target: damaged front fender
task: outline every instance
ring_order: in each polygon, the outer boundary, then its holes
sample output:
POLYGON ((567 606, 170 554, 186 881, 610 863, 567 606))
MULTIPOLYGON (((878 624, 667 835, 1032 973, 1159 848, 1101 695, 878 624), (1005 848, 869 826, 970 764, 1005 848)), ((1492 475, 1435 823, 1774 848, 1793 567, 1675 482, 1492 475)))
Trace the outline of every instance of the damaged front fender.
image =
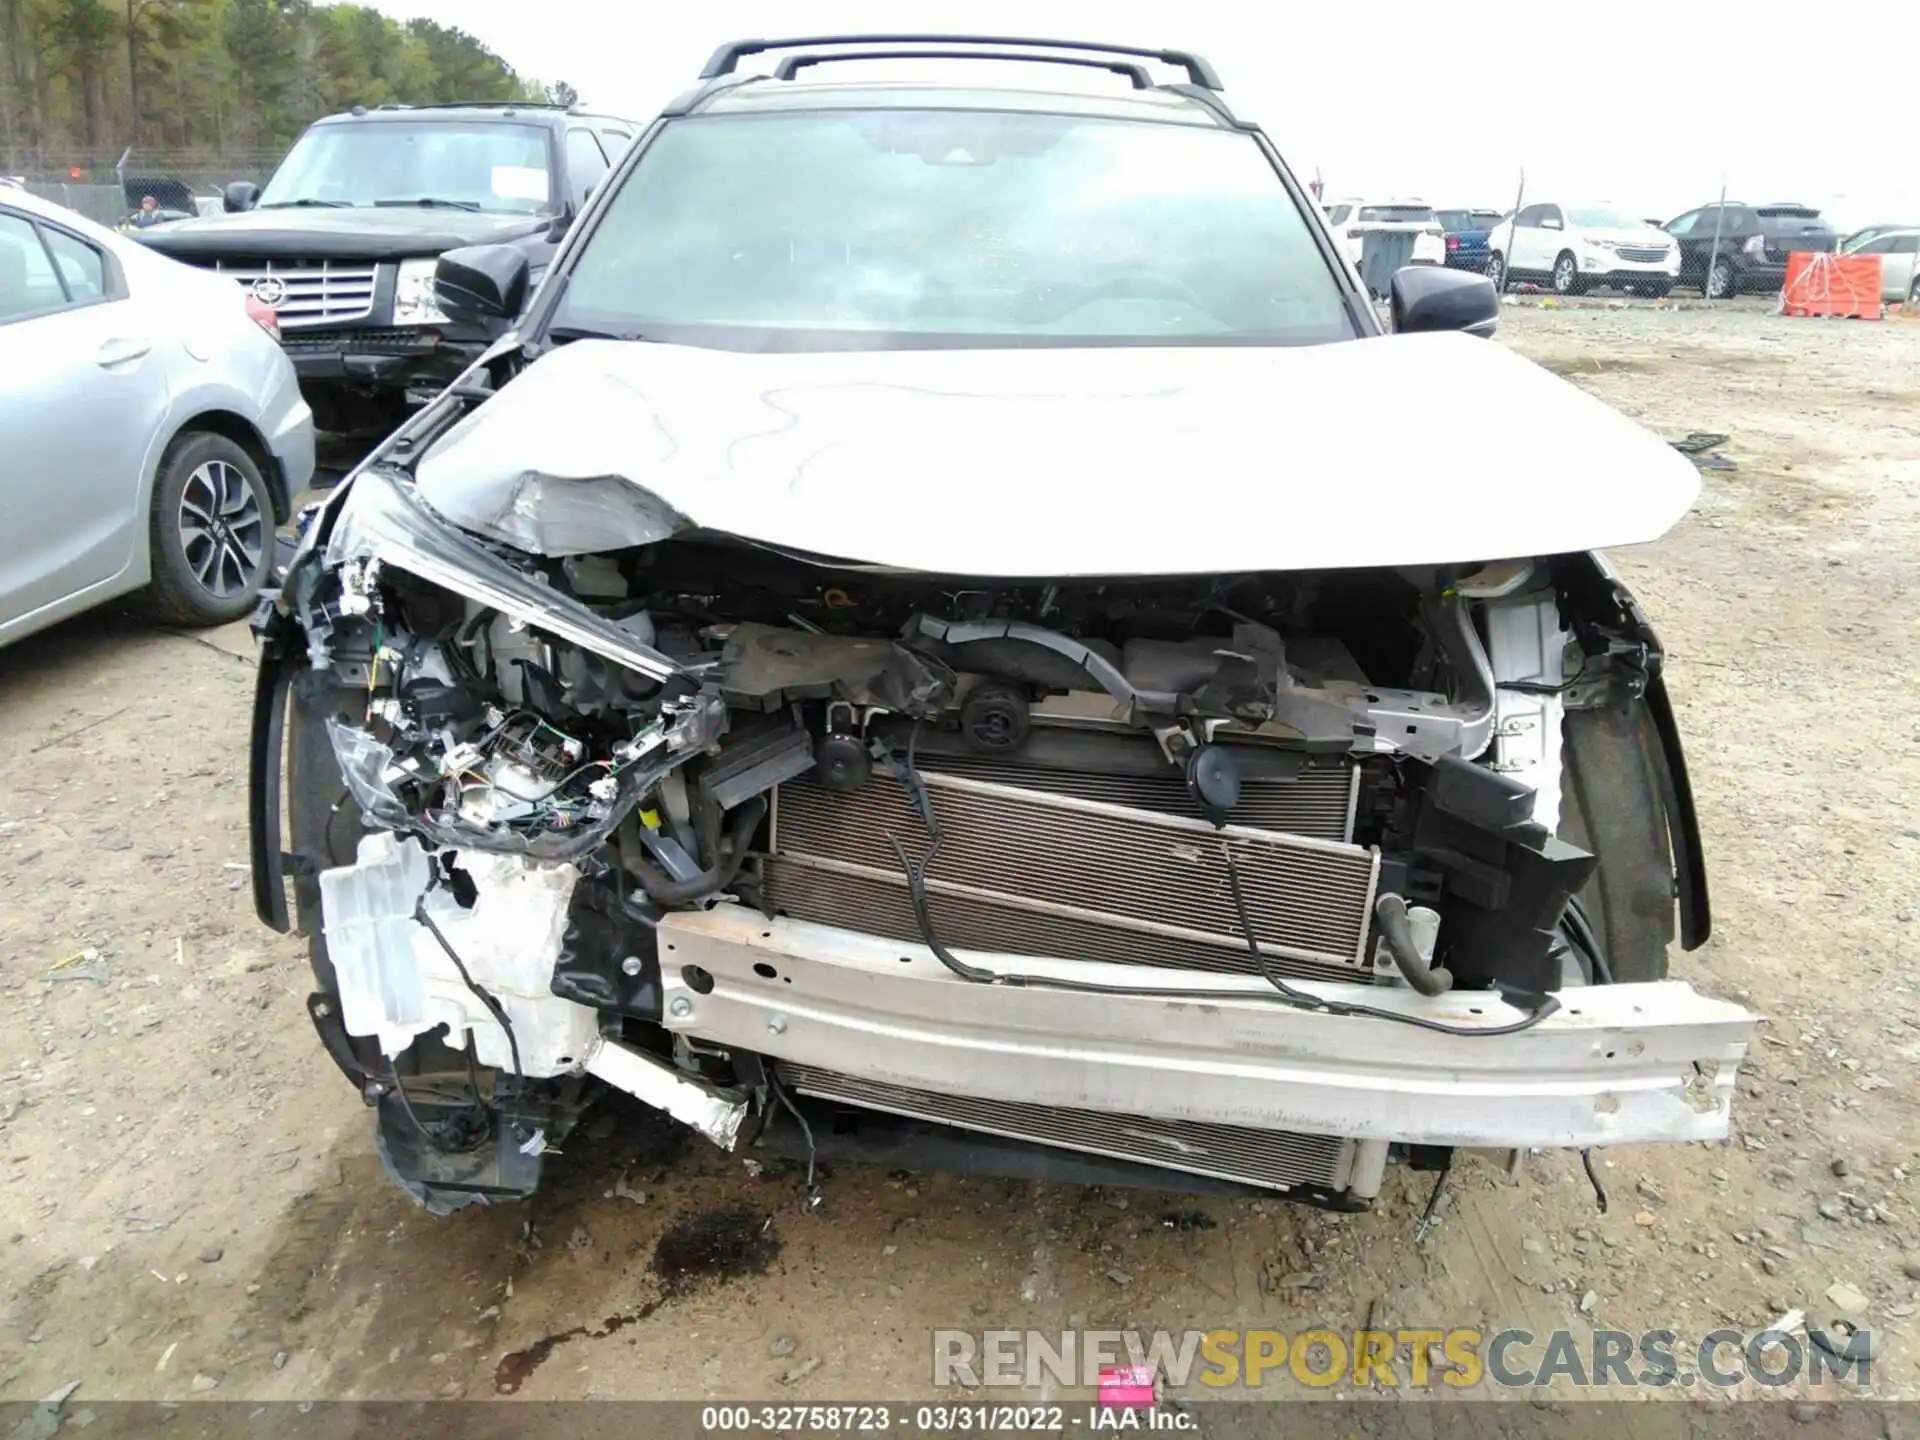
POLYGON ((571 597, 559 593, 436 515, 405 479, 380 469, 361 473, 333 525, 325 554, 329 567, 349 570, 346 605, 367 602, 368 562, 394 567, 524 623, 537 623, 541 629, 647 677, 660 681, 683 672, 679 664, 571 597))

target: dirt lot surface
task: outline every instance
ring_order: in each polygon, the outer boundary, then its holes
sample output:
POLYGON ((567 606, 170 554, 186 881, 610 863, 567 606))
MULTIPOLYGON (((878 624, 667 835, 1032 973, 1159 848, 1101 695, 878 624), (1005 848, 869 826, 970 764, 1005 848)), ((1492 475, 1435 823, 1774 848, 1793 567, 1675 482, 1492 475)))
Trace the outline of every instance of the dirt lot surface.
POLYGON ((575 1137, 536 1203, 431 1220, 381 1177, 365 1112, 311 1036, 303 948, 256 925, 245 878, 244 764, 252 672, 244 633, 190 638, 108 613, 71 624, 0 654, 0 1226, 0 1396, 30 1399, 79 1380, 73 1405, 108 1397, 914 1397, 929 1394, 933 1328, 1431 1327, 1676 1329, 1683 1344, 1720 1325, 1753 1331, 1792 1308, 1824 1320, 1855 1301, 1878 1340, 1874 1390, 1913 1395, 1920 1274, 1920 1015, 1913 976, 1920 965, 1920 679, 1920 324, 1790 320, 1750 310, 1516 306, 1505 311, 1504 340, 1669 436, 1719 430, 1735 468, 1708 470, 1697 511, 1661 544, 1616 557, 1662 630, 1704 819, 1718 922, 1709 947, 1676 960, 1675 975, 1764 1012, 1727 1145, 1603 1152, 1611 1210, 1600 1215, 1575 1155, 1531 1156, 1515 1178, 1482 1156, 1457 1168, 1434 1232, 1415 1241, 1431 1178, 1394 1168, 1376 1213, 1344 1219, 1288 1206, 842 1170, 828 1178, 824 1210, 807 1213, 799 1179, 608 1117, 575 1137))

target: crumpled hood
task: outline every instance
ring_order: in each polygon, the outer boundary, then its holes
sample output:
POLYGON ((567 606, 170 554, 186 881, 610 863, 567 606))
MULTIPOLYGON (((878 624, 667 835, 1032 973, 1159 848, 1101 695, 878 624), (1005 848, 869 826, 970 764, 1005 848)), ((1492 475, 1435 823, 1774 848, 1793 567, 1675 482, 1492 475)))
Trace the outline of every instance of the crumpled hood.
POLYGON ((500 534, 500 517, 513 515, 520 545, 554 554, 635 543, 656 533, 610 517, 641 499, 649 516, 838 559, 955 575, 1018 577, 1169 574, 1456 563, 1607 548, 1655 540, 1687 512, 1700 487, 1693 465, 1641 426, 1501 345, 1462 334, 1378 338, 1312 347, 1120 348, 757 354, 616 341, 579 340, 548 353, 453 428, 416 469, 421 497, 454 522, 500 534), (596 492, 611 497, 605 543, 582 542, 580 499, 596 492), (563 497, 552 537, 542 534, 547 492, 563 497))

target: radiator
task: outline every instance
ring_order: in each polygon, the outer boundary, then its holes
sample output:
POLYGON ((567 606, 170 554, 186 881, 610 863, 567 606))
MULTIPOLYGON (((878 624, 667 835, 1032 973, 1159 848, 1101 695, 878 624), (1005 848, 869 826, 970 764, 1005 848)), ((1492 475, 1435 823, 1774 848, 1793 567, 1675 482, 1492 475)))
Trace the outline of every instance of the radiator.
POLYGON ((1340 1138, 979 1099, 892 1085, 782 1061, 778 1073, 792 1090, 814 1097, 946 1125, 1285 1191, 1305 1187, 1336 1191, 1345 1190, 1352 1167, 1354 1142, 1340 1138))
MULTIPOLYGON (((1226 878, 1229 851, 1264 955, 1275 974, 1352 978, 1372 975, 1362 956, 1377 875, 1377 855, 1350 844, 1234 826, 1222 830, 1195 819, 923 770, 923 780, 945 838, 927 873, 928 902, 941 941, 956 948, 1254 974, 1226 878)), ((878 775, 854 793, 836 794, 804 778, 777 791, 770 852, 762 862, 766 899, 781 914, 900 939, 918 940, 906 880, 888 836, 918 859, 929 837, 903 782, 878 775)))

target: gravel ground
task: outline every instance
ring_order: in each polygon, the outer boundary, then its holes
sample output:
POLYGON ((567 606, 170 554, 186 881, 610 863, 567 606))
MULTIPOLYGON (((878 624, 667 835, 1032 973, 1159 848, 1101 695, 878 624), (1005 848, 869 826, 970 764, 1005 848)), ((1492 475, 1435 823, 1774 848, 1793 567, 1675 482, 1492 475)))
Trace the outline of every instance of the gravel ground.
POLYGON ((1676 959, 1675 975, 1764 1012, 1727 1145, 1604 1151, 1605 1215, 1571 1155, 1531 1156, 1515 1175, 1479 1156, 1457 1167, 1431 1236, 1415 1239, 1432 1178, 1395 1169, 1376 1213, 1343 1219, 1287 1206, 847 1170, 829 1176, 823 1212, 807 1213, 793 1172, 762 1173, 623 1113, 590 1124, 534 1204, 432 1221, 381 1178, 364 1110, 321 1053, 303 1016, 304 950, 254 923, 245 878, 244 761, 252 671, 244 632, 185 637, 101 613, 9 649, 0 669, 0 1181, 0 1397, 31 1399, 78 1380, 75 1399, 493 1396, 908 1398, 929 1394, 933 1328, 1439 1327, 1675 1329, 1686 1343, 1719 1325, 1754 1330, 1791 1308, 1825 1320, 1844 1302, 1877 1336, 1876 1393, 1920 1392, 1912 1346, 1920 1272, 1916 862, 1920 860, 1920 693, 1911 662, 1920 604, 1920 324, 1780 320, 1758 310, 1519 304, 1505 310, 1504 340, 1669 436, 1707 429, 1731 435, 1694 514, 1662 543, 1616 557, 1662 629, 1705 826, 1718 927, 1704 951, 1676 959))

